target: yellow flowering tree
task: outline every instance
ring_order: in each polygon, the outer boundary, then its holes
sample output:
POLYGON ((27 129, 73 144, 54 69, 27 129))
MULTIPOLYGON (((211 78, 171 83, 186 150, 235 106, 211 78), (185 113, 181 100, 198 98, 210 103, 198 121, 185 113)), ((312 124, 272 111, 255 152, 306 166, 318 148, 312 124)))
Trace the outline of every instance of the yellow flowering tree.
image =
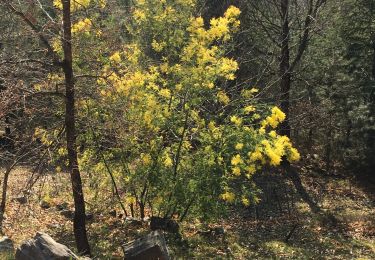
MULTIPOLYGON (((274 129, 285 119, 285 114, 276 107, 265 109, 256 102, 257 89, 250 86, 245 88, 237 94, 228 90, 228 83, 234 80, 238 65, 234 59, 227 56, 233 34, 240 29, 238 18, 241 10, 231 5, 222 16, 206 21, 196 14, 196 0, 135 0, 130 19, 123 21, 121 38, 115 40, 109 29, 120 29, 112 22, 102 21, 95 10, 106 8, 104 1, 93 1, 81 0, 71 7, 76 16, 72 27, 76 74, 91 74, 90 79, 78 80, 80 126, 85 129, 78 139, 86 147, 80 155, 80 164, 83 170, 94 172, 91 181, 100 181, 99 188, 111 185, 124 192, 119 198, 125 211, 129 210, 134 214, 139 213, 142 218, 148 212, 168 217, 178 217, 182 220, 190 212, 209 218, 219 212, 229 203, 240 203, 248 205, 256 200, 251 176, 265 165, 278 166, 283 157, 297 161, 300 156, 287 137, 278 135, 274 129)), ((61 50, 57 40, 53 47, 58 54, 61 50)), ((50 75, 54 82, 59 82, 59 75, 50 75)), ((54 5, 58 10, 60 1, 55 0, 54 5)))
MULTIPOLYGON (((240 10, 231 5, 222 17, 212 19, 207 23, 200 17, 194 16, 196 5, 194 0, 176 0, 162 1, 140 0, 135 2, 131 20, 126 25, 128 39, 122 47, 113 51, 104 59, 100 77, 97 81, 98 99, 83 102, 83 112, 94 120, 93 125, 104 124, 105 131, 96 131, 95 136, 86 135, 88 143, 94 139, 103 140, 110 133, 116 141, 102 152, 114 175, 120 180, 132 207, 138 206, 142 218, 145 214, 145 208, 164 216, 184 218, 188 212, 194 212, 207 217, 226 204, 219 201, 233 203, 237 202, 247 205, 255 200, 251 179, 253 174, 267 164, 277 166, 284 155, 290 160, 297 160, 299 156, 287 137, 279 136, 274 130, 286 117, 276 106, 266 112, 262 108, 259 112, 255 100, 257 89, 250 87, 243 90, 240 95, 234 96, 226 90, 226 82, 234 80, 238 65, 235 60, 225 55, 233 34, 238 30, 240 10)), ((94 159, 91 150, 87 150, 82 158, 88 168, 94 166, 97 171, 107 171, 102 162, 94 159)), ((77 25, 77 32, 84 32, 92 24, 84 20, 77 25)))

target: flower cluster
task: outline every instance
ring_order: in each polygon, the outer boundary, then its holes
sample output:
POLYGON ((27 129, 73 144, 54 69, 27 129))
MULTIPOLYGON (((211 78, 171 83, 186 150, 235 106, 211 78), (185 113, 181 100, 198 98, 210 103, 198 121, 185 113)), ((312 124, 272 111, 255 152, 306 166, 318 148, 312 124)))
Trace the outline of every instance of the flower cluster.
POLYGON ((76 23, 72 25, 72 33, 88 33, 91 28, 92 24, 92 21, 88 18, 84 18, 86 19, 81 20, 76 23))

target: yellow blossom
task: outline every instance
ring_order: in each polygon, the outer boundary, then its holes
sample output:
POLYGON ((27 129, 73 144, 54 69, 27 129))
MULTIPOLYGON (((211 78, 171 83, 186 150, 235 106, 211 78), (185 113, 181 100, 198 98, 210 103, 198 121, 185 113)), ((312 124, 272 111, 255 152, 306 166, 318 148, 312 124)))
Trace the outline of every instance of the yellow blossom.
POLYGON ((263 126, 259 128, 258 132, 261 134, 265 134, 266 130, 265 132, 265 127, 263 126))
POLYGON ((236 116, 232 116, 230 119, 231 122, 238 126, 242 124, 242 119, 236 116))
POLYGON ((233 202, 235 198, 235 194, 232 192, 225 191, 227 192, 224 193, 220 195, 222 196, 220 196, 223 200, 228 202, 231 203, 233 202))
POLYGON ((247 89, 243 90, 241 94, 244 98, 248 98, 248 99, 253 97, 256 92, 257 94, 258 90, 259 89, 253 88, 251 89, 247 89))
POLYGON ((133 13, 133 15, 136 21, 139 22, 144 21, 146 19, 146 15, 143 11, 139 9, 135 9, 133 13))
POLYGON ((150 111, 146 111, 144 114, 143 118, 145 123, 150 126, 152 122, 153 116, 152 117, 152 112, 150 111))
POLYGON ((278 137, 277 136, 277 135, 276 131, 273 130, 269 132, 269 136, 273 137, 274 138, 278 137))
POLYGON ((271 108, 273 109, 271 110, 273 115, 274 115, 277 120, 281 122, 284 121, 286 116, 284 112, 282 112, 279 108, 275 106, 276 107, 271 108))
POLYGON ((236 176, 240 176, 241 174, 241 169, 238 167, 233 167, 232 170, 232 174, 236 176))
POLYGON ((221 66, 219 72, 222 76, 229 80, 233 80, 235 79, 235 75, 232 73, 238 70, 238 64, 235 60, 227 58, 223 58, 219 61, 221 61, 221 66))
POLYGON ((255 173, 256 172, 256 168, 254 164, 250 164, 252 165, 248 165, 246 168, 246 169, 249 175, 250 174, 251 175, 255 173))
POLYGON ((86 18, 82 20, 81 20, 76 23, 72 25, 72 33, 88 32, 90 29, 92 25, 92 21, 90 19, 86 18))
POLYGON ((142 152, 141 157, 142 160, 145 165, 149 165, 151 163, 152 159, 150 154, 143 154, 142 152))
POLYGON ((215 124, 215 122, 211 121, 210 121, 208 125, 208 128, 212 131, 216 129, 215 124))
POLYGON ((224 15, 227 18, 237 18, 241 13, 241 11, 237 7, 230 5, 232 6, 229 6, 224 15))
POLYGON ((126 203, 131 204, 137 203, 136 202, 136 198, 133 196, 127 196, 126 199, 126 203))
POLYGON ((254 94, 254 93, 258 93, 260 91, 256 88, 252 88, 251 90, 250 88, 250 92, 254 94))
POLYGON ((271 115, 266 117, 266 119, 261 122, 261 126, 264 127, 268 126, 268 125, 272 127, 272 128, 276 128, 278 125, 280 123, 284 121, 286 116, 277 106, 273 107, 271 111, 272 113, 271 115))
POLYGON ((298 161, 300 159, 300 155, 297 149, 295 148, 290 148, 289 153, 290 151, 289 157, 288 155, 288 160, 291 161, 298 161))
POLYGON ((249 156, 251 161, 256 162, 254 161, 260 160, 264 157, 263 156, 259 148, 256 148, 254 152, 250 153, 252 152, 249 152, 249 156))
POLYGON ((164 165, 167 167, 171 167, 173 164, 173 162, 169 155, 166 155, 164 161, 164 165))
POLYGON ((96 35, 97 37, 101 37, 103 33, 102 32, 100 29, 96 31, 96 35))
POLYGON ((98 1, 100 8, 105 8, 106 4, 107 4, 107 0, 100 0, 98 1))
POLYGON ((282 157, 284 151, 283 146, 274 146, 274 148, 268 140, 262 140, 261 142, 264 147, 264 151, 270 161, 270 165, 275 166, 279 165, 281 161, 281 157, 282 157))
POLYGON ((157 42, 154 38, 151 44, 152 48, 157 52, 161 52, 166 45, 166 43, 164 42, 157 42))
POLYGON ((226 92, 220 91, 217 93, 217 97, 219 102, 224 104, 225 105, 229 104, 230 100, 230 98, 224 93, 226 92))
POLYGON ((169 89, 161 89, 159 92, 160 95, 165 98, 169 98, 171 97, 171 93, 169 89))
POLYGON ((121 61, 121 57, 119 52, 118 51, 116 52, 108 58, 110 59, 110 60, 116 63, 120 63, 121 61))
POLYGON ((235 166, 239 164, 243 163, 243 161, 240 155, 238 154, 234 156, 233 156, 231 160, 231 164, 235 166))
POLYGON ((256 110, 255 107, 250 105, 250 106, 245 107, 244 110, 245 113, 248 114, 256 110))
POLYGON ((250 202, 247 198, 243 197, 242 200, 241 199, 243 205, 247 207, 248 206, 250 205, 250 202))
POLYGON ((242 143, 238 143, 235 145, 235 149, 237 150, 241 150, 243 148, 244 144, 242 143))

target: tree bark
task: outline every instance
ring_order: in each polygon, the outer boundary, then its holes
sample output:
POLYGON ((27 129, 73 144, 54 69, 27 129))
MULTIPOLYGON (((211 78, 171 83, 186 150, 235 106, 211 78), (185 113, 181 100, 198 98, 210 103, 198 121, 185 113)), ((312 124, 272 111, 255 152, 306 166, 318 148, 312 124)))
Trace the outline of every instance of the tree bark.
POLYGON ((65 116, 66 138, 66 142, 68 154, 70 174, 73 194, 75 209, 73 228, 78 252, 84 255, 90 255, 90 249, 86 233, 85 206, 84 196, 82 188, 82 182, 78 164, 76 141, 75 124, 75 110, 74 79, 72 63, 71 26, 70 0, 62 0, 63 8, 63 39, 62 41, 64 54, 63 69, 65 75, 66 97, 66 111, 65 116))
POLYGON ((7 166, 4 175, 2 190, 2 194, 0 208, 0 234, 2 231, 2 226, 5 212, 6 206, 7 195, 8 181, 10 173, 12 169, 12 166, 7 166))
MULTIPOLYGON (((370 169, 374 168, 375 164, 375 163, 373 159, 373 153, 375 150, 375 130, 371 128, 368 131, 367 136, 368 134, 367 141, 367 158, 368 164, 370 169)), ((373 88, 370 93, 369 98, 369 109, 370 115, 374 115, 375 113, 375 89, 373 88)), ((375 82, 375 33, 372 38, 372 52, 373 50, 372 57, 372 80, 374 84, 375 82)))
POLYGON ((288 11, 289 7, 289 0, 281 0, 281 16, 282 20, 281 41, 281 48, 279 69, 280 79, 280 88, 281 94, 280 98, 281 102, 280 106, 282 111, 286 114, 286 119, 281 123, 280 128, 280 134, 290 137, 289 113, 290 101, 291 74, 290 69, 290 60, 289 39, 290 35, 288 11))

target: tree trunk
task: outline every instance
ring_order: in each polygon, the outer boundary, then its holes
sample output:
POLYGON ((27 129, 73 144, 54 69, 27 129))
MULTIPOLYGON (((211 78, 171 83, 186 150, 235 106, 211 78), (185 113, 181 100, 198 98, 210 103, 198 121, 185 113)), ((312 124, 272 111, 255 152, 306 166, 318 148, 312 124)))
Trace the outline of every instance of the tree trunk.
MULTIPOLYGON (((368 167, 370 170, 375 167, 375 162, 373 159, 373 153, 375 150, 375 130, 371 128, 368 131, 367 136, 368 134, 367 141, 367 155, 368 167)), ((369 109, 370 115, 374 115, 375 113, 375 90, 373 87, 372 89, 369 96, 369 109)), ((372 38, 372 52, 373 50, 372 57, 372 77, 373 85, 375 82, 375 34, 372 38)))
POLYGON ((9 138, 11 133, 10 124, 10 120, 8 115, 6 115, 5 118, 5 136, 9 138))
POLYGON ((66 94, 66 106, 65 121, 66 131, 67 147, 71 180, 75 208, 74 221, 73 225, 75 238, 78 252, 85 255, 90 255, 90 249, 86 233, 85 212, 85 204, 80 173, 78 165, 75 129, 75 107, 74 84, 74 80, 72 64, 71 23, 70 0, 63 0, 63 47, 64 55, 63 68, 65 76, 66 94))
POLYGON ((10 173, 12 169, 12 166, 7 166, 4 175, 2 190, 2 194, 0 208, 0 234, 2 231, 2 226, 5 212, 7 196, 8 181, 10 173))
POLYGON ((281 52, 279 68, 280 78, 280 88, 281 94, 280 98, 281 102, 280 106, 282 111, 286 114, 286 119, 281 123, 280 128, 280 134, 290 137, 290 129, 289 120, 290 112, 289 114, 290 100, 289 102, 290 96, 291 79, 290 64, 289 35, 289 19, 288 14, 289 4, 289 0, 281 0, 281 16, 282 20, 281 43, 281 52))

